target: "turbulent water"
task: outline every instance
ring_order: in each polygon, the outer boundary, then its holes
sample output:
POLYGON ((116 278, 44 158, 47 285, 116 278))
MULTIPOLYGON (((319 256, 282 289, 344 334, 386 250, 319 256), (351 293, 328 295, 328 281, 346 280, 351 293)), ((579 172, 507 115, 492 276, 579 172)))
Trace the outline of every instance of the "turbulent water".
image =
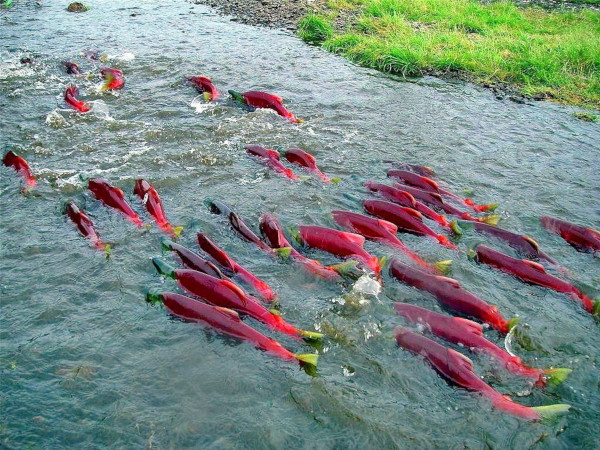
MULTIPOLYGON (((570 269, 575 283, 596 298, 600 291, 600 260, 578 252, 540 226, 538 216, 550 215, 600 227, 600 126, 573 119, 571 109, 547 103, 522 104, 496 100, 490 92, 469 85, 428 78, 405 83, 307 46, 288 32, 245 26, 216 15, 212 10, 185 2, 89 2, 89 13, 67 14, 63 2, 18 2, 0 17, 0 90, 2 151, 13 149, 27 159, 40 182, 34 194, 22 195, 20 178, 9 168, 0 169, 1 291, 0 371, 1 397, 0 439, 7 447, 65 447, 252 448, 510 447, 597 448, 600 444, 600 326, 569 297, 523 283, 466 259, 466 249, 482 240, 511 253, 501 242, 468 232, 460 241, 458 254, 427 239, 404 235, 403 240, 429 260, 454 259, 452 277, 499 308, 507 318, 519 314, 536 343, 536 349, 513 348, 526 362, 537 367, 570 367, 574 373, 558 388, 532 389, 530 383, 507 373, 485 357, 472 355, 476 371, 498 390, 529 406, 563 403, 573 405, 569 414, 549 423, 529 423, 492 409, 487 400, 449 385, 420 358, 396 347, 392 330, 404 321, 393 313, 393 301, 406 301, 440 311, 434 298, 384 276, 384 288, 378 295, 312 278, 296 266, 273 259, 236 237, 219 217, 210 214, 203 201, 210 196, 232 205, 249 225, 256 226, 260 212, 274 212, 285 226, 304 224, 333 225, 330 209, 360 210, 366 179, 385 180, 386 159, 431 165, 454 190, 472 189, 477 202, 499 201, 502 227, 532 235, 548 253, 570 269), (149 258, 161 255, 159 229, 141 231, 91 197, 82 179, 101 175, 125 191, 127 200, 150 222, 132 191, 135 178, 144 177, 158 189, 172 223, 186 227, 180 242, 196 249, 195 232, 205 231, 239 261, 270 283, 279 293, 282 315, 297 326, 327 332, 316 378, 291 364, 199 327, 169 318, 163 308, 146 305, 143 292, 152 288, 177 289, 172 281, 159 278, 149 258), (281 150, 299 146, 314 154, 325 172, 343 179, 339 185, 324 185, 312 177, 293 183, 246 156, 243 144, 258 143, 281 150), (206 105, 183 79, 192 75, 209 75, 221 91, 258 89, 277 93, 304 123, 295 126, 270 111, 247 112, 227 100, 206 105), (96 48, 126 75, 126 87, 117 94, 99 92, 100 78, 78 78, 65 74, 60 61, 76 61, 84 72, 96 75, 101 64, 87 60, 81 52, 96 48), (114 245, 109 261, 80 236, 61 211, 63 203, 73 198, 88 211, 102 237, 114 245), (66 108, 61 96, 70 82, 79 85, 82 98, 95 104, 93 112, 84 116, 66 108), (33 57, 35 65, 20 65, 23 56, 33 57)), ((295 351, 317 350, 248 321, 295 351)), ((367 242, 366 249, 379 256, 395 254, 388 248, 367 242)), ((502 346, 505 339, 489 329, 485 336, 502 346)), ((310 253, 329 264, 338 260, 325 254, 310 253)))

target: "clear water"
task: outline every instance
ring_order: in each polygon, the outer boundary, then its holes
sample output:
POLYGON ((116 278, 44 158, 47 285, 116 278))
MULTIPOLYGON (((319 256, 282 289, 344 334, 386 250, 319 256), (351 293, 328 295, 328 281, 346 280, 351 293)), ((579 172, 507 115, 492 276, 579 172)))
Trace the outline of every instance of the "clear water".
MULTIPOLYGON (((571 367, 574 371, 566 383, 556 389, 536 390, 483 357, 472 356, 476 369, 493 387, 527 405, 570 403, 571 414, 552 423, 527 423, 492 409, 486 400, 448 385, 423 360, 396 347, 391 330, 403 321, 391 309, 395 299, 439 310, 432 297, 386 278, 379 297, 351 293, 352 286, 317 281, 292 265, 275 261, 234 236, 219 218, 208 213, 202 201, 209 196, 230 203, 251 226, 263 211, 274 212, 286 226, 303 223, 331 225, 330 209, 359 209, 365 179, 384 179, 385 159, 430 165, 456 190, 472 188, 477 202, 500 201, 503 227, 534 236, 548 253, 570 268, 578 285, 598 297, 600 260, 578 252, 541 228, 537 218, 545 213, 600 227, 599 125, 574 120, 571 109, 543 102, 527 105, 498 101, 489 92, 473 86, 428 78, 409 83, 352 65, 345 60, 306 45, 288 32, 245 26, 187 2, 89 2, 90 12, 70 15, 62 2, 19 2, 0 18, 1 149, 14 148, 28 160, 39 179, 38 196, 22 196, 18 177, 8 167, 0 169, 1 291, 1 440, 6 447, 310 448, 451 447, 599 447, 600 414, 600 329, 590 316, 565 296, 525 284, 466 259, 465 250, 485 237, 469 234, 460 241, 460 255, 424 239, 404 235, 403 240, 431 260, 454 258, 453 277, 510 316, 520 314, 540 347, 532 352, 516 348, 525 361, 538 367, 571 367), (144 212, 132 193, 134 179, 144 177, 158 188, 172 222, 186 227, 181 242, 195 248, 194 231, 206 231, 228 251, 278 290, 283 316, 302 328, 323 330, 332 336, 324 342, 317 379, 292 365, 198 327, 169 319, 162 308, 146 306, 142 294, 149 288, 175 289, 173 282, 159 279, 149 259, 161 254, 158 228, 143 233, 91 198, 79 176, 103 176, 124 190, 137 211, 144 212), (305 123, 298 127, 267 111, 248 113, 227 102, 199 107, 194 90, 183 82, 184 77, 202 74, 210 76, 222 91, 258 89, 278 93, 305 123), (299 145, 315 155, 325 172, 342 178, 340 185, 324 186, 314 179, 293 183, 268 171, 242 151, 247 142, 281 149, 299 145), (98 80, 78 80, 64 73, 60 61, 75 60, 86 73, 97 68, 80 53, 94 47, 111 56, 108 64, 124 70, 127 86, 118 95, 97 93, 98 80), (111 260, 91 248, 61 213, 61 204, 71 198, 83 204, 103 237, 115 244, 111 260), (82 115, 66 110, 61 99, 66 85, 76 81, 85 100, 96 101, 94 114, 82 115), (27 54, 37 60, 33 68, 18 63, 27 54)), ((310 347, 273 334, 294 351, 312 351, 310 347)), ((376 255, 394 255, 392 250, 369 242, 366 247, 376 255)), ((485 335, 502 346, 504 340, 491 330, 485 335)), ((319 253, 324 262, 336 261, 319 253)))

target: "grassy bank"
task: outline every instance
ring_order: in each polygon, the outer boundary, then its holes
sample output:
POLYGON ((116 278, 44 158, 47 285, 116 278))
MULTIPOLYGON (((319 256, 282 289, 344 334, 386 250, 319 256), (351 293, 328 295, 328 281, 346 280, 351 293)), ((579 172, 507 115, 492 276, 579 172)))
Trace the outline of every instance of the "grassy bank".
POLYGON ((333 52, 341 54, 362 65, 388 72, 411 76, 433 73, 452 73, 479 83, 511 86, 525 96, 550 99, 570 104, 600 108, 600 12, 592 10, 570 12, 557 10, 551 12, 535 8, 518 8, 513 3, 502 1, 484 4, 474 0, 330 0, 321 15, 309 15, 299 22, 299 35, 307 41, 318 44, 333 52))

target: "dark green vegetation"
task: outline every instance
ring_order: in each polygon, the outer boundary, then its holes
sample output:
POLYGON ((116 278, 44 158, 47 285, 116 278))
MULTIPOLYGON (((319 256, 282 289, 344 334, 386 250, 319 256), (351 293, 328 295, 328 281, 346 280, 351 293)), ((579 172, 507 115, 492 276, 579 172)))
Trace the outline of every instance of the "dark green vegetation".
POLYGON ((301 20, 299 27, 299 35, 308 42, 319 43, 326 49, 345 56, 361 65, 407 76, 450 73, 486 85, 512 86, 522 95, 540 99, 550 99, 569 104, 600 107, 600 12, 595 10, 565 11, 559 10, 551 12, 537 8, 519 8, 512 3, 504 1, 485 4, 471 0, 352 0, 328 2, 327 12, 322 15, 311 15, 301 20), (343 29, 335 30, 331 23, 345 16, 343 29))

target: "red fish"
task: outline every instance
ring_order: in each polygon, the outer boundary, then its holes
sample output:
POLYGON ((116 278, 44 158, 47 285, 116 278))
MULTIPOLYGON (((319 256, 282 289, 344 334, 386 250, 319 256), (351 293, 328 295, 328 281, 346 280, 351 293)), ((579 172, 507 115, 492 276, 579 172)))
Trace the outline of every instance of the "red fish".
POLYGON ((95 230, 94 225, 90 218, 73 202, 71 200, 66 206, 65 210, 68 216, 83 236, 89 239, 96 248, 105 251, 107 255, 110 255, 110 245, 103 243, 95 230))
POLYGON ((571 371, 570 369, 557 368, 545 370, 526 366, 519 357, 513 356, 486 339, 482 333, 483 329, 481 325, 467 319, 443 315, 418 306, 398 302, 393 305, 397 313, 414 323, 423 324, 435 335, 452 343, 463 346, 471 351, 485 353, 500 361, 507 370, 517 375, 535 380, 536 386, 542 387, 548 384, 555 385, 561 383, 571 371))
MULTIPOLYGON (((198 271, 218 279, 222 279, 232 281, 228 277, 223 274, 220 269, 211 262, 206 260, 191 250, 181 245, 168 240, 163 240, 161 243, 163 248, 171 251, 176 254, 186 268, 198 271)), ((240 288, 247 297, 254 301, 258 301, 255 297, 250 295, 240 288)))
POLYGON ((236 262, 224 251, 220 248, 204 233, 198 233, 197 236, 198 243, 201 249, 218 263, 222 267, 232 274, 239 276, 243 281, 252 286, 255 291, 259 293, 261 297, 266 301, 271 302, 277 297, 269 285, 265 282, 236 262))
POLYGON ((494 407, 500 410, 527 420, 537 420, 568 412, 570 405, 558 404, 539 407, 528 407, 514 402, 508 397, 500 393, 484 382, 479 375, 473 372, 473 364, 471 360, 462 354, 441 345, 423 336, 402 327, 396 327, 395 334, 398 345, 414 353, 425 357, 435 370, 448 380, 461 387, 476 392, 488 398, 494 407))
POLYGON ((197 77, 192 77, 188 78, 188 82, 194 85, 199 92, 203 94, 203 96, 206 101, 215 100, 219 97, 219 93, 217 89, 209 78, 202 76, 197 77))
POLYGON ((236 312, 227 308, 213 306, 179 294, 165 292, 161 294, 147 293, 147 301, 154 303, 162 302, 169 313, 176 317, 187 321, 205 324, 215 329, 220 333, 250 342, 259 349, 272 354, 284 360, 296 360, 302 364, 317 365, 318 354, 295 354, 286 349, 278 342, 264 335, 242 321, 236 312))
POLYGON ((580 251, 587 251, 596 252, 600 251, 600 232, 594 229, 577 225, 557 219, 546 216, 540 218, 542 226, 551 232, 558 234, 573 247, 580 251))
POLYGON ((67 61, 63 61, 62 64, 65 66, 67 75, 68 74, 81 75, 81 73, 77 64, 72 62, 67 61))
POLYGON ((387 244, 399 249, 414 261, 422 267, 432 272, 438 272, 444 265, 447 266, 448 262, 439 266, 434 266, 426 262, 416 253, 407 247, 396 235, 398 230, 397 226, 390 222, 380 219, 376 219, 356 213, 345 211, 335 210, 331 212, 334 220, 338 225, 361 235, 368 239, 387 244))
POLYGON ((396 225, 402 231, 414 234, 433 237, 441 244, 449 248, 456 249, 457 247, 449 241, 447 237, 439 234, 424 224, 422 214, 411 208, 400 206, 394 203, 377 200, 364 200, 363 205, 364 209, 370 214, 379 217, 396 225))
POLYGON ((383 161, 391 164, 393 168, 404 170, 408 170, 415 173, 423 176, 432 178, 436 176, 435 170, 428 166, 419 165, 415 165, 398 162, 390 161, 383 161))
POLYGON ((205 301, 213 305, 233 309, 264 323, 273 329, 290 335, 316 339, 323 337, 320 333, 301 330, 288 323, 280 316, 268 310, 259 303, 246 296, 240 288, 230 281, 222 279, 218 279, 206 274, 190 269, 175 269, 158 258, 153 258, 153 263, 160 274, 166 277, 175 279, 182 288, 188 292, 201 298, 205 301))
POLYGON ((349 268, 345 265, 339 265, 332 267, 325 266, 316 260, 310 259, 301 254, 295 249, 294 249, 285 236, 281 225, 275 216, 270 214, 264 213, 260 219, 260 228, 263 235, 271 247, 275 249, 290 249, 289 256, 298 262, 310 272, 318 276, 326 279, 337 280, 341 279, 340 273, 344 273, 349 268))
POLYGON ((112 90, 121 89, 125 86, 125 82, 122 70, 111 68, 103 68, 99 70, 101 74, 106 81, 102 88, 104 90, 112 90))
POLYGON ((343 258, 354 259, 360 262, 375 272, 379 277, 383 263, 376 257, 369 254, 363 247, 365 241, 364 237, 357 234, 345 232, 329 228, 317 226, 300 226, 298 229, 300 238, 303 244, 309 247, 318 249, 335 255, 343 258))
POLYGON ((393 187, 407 192, 414 196, 417 199, 441 209, 448 214, 457 216, 465 220, 469 220, 488 223, 494 225, 498 222, 499 216, 494 215, 478 218, 472 216, 467 212, 462 211, 455 207, 444 202, 441 196, 434 192, 430 192, 414 187, 403 184, 396 183, 393 187))
POLYGON ((290 169, 286 168, 280 161, 280 154, 275 150, 262 147, 258 145, 245 145, 244 147, 248 154, 261 158, 268 167, 292 180, 298 180, 298 176, 290 169))
POLYGON ((408 207, 417 210, 424 216, 439 223, 442 226, 449 227, 449 222, 445 216, 437 213, 433 210, 424 204, 415 200, 415 199, 410 193, 384 184, 368 181, 365 186, 370 190, 389 200, 402 206, 408 207))
POLYGON ((491 266, 503 271, 511 274, 524 281, 573 296, 581 302, 585 310, 593 314, 600 314, 600 301, 594 302, 587 296, 573 285, 563 280, 549 274, 545 271, 544 267, 537 263, 526 259, 516 259, 483 245, 478 245, 475 250, 475 254, 477 261, 491 266))
POLYGON ((78 100, 77 98, 79 94, 79 89, 74 85, 70 85, 66 90, 64 95, 64 99, 67 104, 72 108, 78 111, 83 113, 87 112, 91 109, 89 105, 83 101, 78 100))
POLYGON ((29 166, 26 160, 20 156, 9 150, 4 156, 3 160, 3 164, 8 167, 11 167, 22 176, 25 180, 26 186, 23 191, 27 191, 35 187, 36 183, 36 179, 32 174, 29 166))
POLYGON ((248 91, 243 93, 239 93, 230 89, 229 92, 235 100, 254 108, 265 108, 274 110, 278 114, 292 122, 297 123, 302 123, 303 121, 297 118, 283 106, 283 99, 278 96, 264 92, 256 91, 248 91))
POLYGON ((318 168, 316 164, 315 158, 310 154, 298 148, 286 150, 285 157, 290 163, 294 163, 304 167, 311 172, 318 176, 323 182, 328 183, 335 183, 340 182, 338 178, 331 179, 318 168))
POLYGON ((450 192, 440 188, 437 182, 425 176, 420 175, 408 170, 392 169, 387 172, 387 176, 400 180, 407 184, 429 192, 437 193, 443 196, 449 197, 459 201, 479 212, 488 211, 492 211, 497 208, 498 204, 497 203, 493 203, 485 205, 477 205, 470 199, 464 199, 450 192))
POLYGON ((391 276, 402 282, 418 289, 427 291, 437 298, 438 302, 450 309, 465 315, 476 318, 503 333, 507 333, 518 321, 517 317, 507 321, 499 312, 497 308, 491 305, 462 288, 457 280, 427 273, 401 263, 395 259, 391 262, 389 271, 391 276))
POLYGON ((454 232, 460 235, 463 228, 469 229, 474 228, 477 232, 493 236, 506 242, 510 246, 515 249, 527 258, 534 258, 544 260, 553 265, 558 267, 558 263, 540 249, 538 243, 527 235, 521 235, 505 230, 501 228, 483 223, 470 221, 457 220, 451 223, 451 227, 454 232))
POLYGON ((88 180, 88 187, 95 197, 104 204, 117 210, 136 226, 142 227, 143 223, 138 214, 134 212, 130 205, 125 201, 123 191, 109 184, 107 180, 103 178, 97 178, 88 180))
POLYGON ((182 227, 173 227, 167 219, 162 202, 155 188, 144 179, 138 179, 135 183, 134 192, 142 201, 148 212, 154 219, 161 230, 175 237, 179 236, 182 230, 182 227))

